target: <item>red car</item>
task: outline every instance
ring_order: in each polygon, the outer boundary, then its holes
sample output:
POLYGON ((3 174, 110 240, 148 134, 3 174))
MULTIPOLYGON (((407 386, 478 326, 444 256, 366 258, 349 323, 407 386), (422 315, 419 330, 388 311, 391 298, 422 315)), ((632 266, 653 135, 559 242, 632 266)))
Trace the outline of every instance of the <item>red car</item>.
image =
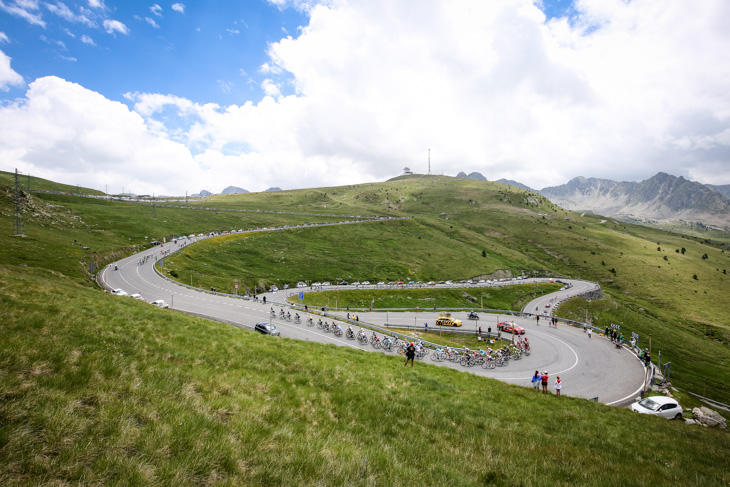
POLYGON ((524 328, 520 326, 516 326, 515 322, 502 322, 498 324, 498 329, 506 333, 510 333, 510 334, 514 332, 514 334, 521 335, 525 334, 524 328))

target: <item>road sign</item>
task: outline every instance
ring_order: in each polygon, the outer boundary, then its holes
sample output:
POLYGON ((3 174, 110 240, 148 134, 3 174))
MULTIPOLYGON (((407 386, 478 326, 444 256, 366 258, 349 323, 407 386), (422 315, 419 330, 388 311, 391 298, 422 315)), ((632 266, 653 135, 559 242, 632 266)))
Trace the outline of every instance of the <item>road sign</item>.
POLYGON ((303 291, 300 291, 299 294, 299 299, 302 300, 303 298, 303 291))
POLYGON ((240 287, 239 286, 238 284, 235 284, 234 287, 236 290, 240 287))

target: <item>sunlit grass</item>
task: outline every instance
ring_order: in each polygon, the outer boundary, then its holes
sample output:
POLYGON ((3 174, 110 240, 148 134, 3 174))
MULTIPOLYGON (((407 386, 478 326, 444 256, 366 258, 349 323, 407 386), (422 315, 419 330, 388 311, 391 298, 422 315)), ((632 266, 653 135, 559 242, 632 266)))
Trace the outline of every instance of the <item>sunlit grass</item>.
POLYGON ((421 363, 405 369, 399 357, 263 336, 95 291, 44 271, 15 272, 1 269, 0 376, 3 385, 0 408, 0 483, 6 485, 71 484, 390 485, 402 485, 404 478, 419 485, 531 484, 560 485, 678 484, 694 471, 690 484, 709 485, 729 482, 725 456, 730 444, 725 433, 642 416, 578 399, 534 394, 532 390, 421 363), (614 468, 631 461, 630 472, 614 468), (661 451, 646 448, 647 443, 662 445, 661 451))

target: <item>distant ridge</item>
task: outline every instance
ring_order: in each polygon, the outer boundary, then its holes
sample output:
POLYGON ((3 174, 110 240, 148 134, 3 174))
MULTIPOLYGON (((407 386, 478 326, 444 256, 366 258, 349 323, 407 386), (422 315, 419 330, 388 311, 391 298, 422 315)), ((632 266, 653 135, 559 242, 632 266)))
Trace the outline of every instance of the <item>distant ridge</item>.
POLYGON ((263 192, 269 192, 282 191, 281 188, 277 187, 271 187, 267 189, 263 192))
POLYGON ((482 180, 486 181, 487 179, 481 173, 477 172, 473 172, 467 175, 467 174, 463 172, 459 172, 456 177, 459 178, 465 178, 477 180, 482 180))
POLYGON ((531 188, 521 183, 512 180, 502 179, 504 178, 497 180, 496 182, 500 183, 519 188, 525 190, 538 193, 537 192, 539 191, 534 190, 531 188))
POLYGON ((560 186, 544 188, 538 192, 563 208, 578 211, 588 211, 628 221, 649 222, 697 222, 723 228, 730 228, 730 200, 719 192, 702 184, 660 172, 651 178, 640 182, 620 182, 604 179, 577 177, 560 186))
POLYGON ((225 195, 230 194, 234 194, 249 193, 249 191, 245 189, 239 187, 233 186, 228 186, 219 194, 225 195))
POLYGON ((727 198, 730 198, 730 184, 726 185, 717 185, 705 184, 705 186, 721 194, 727 198))

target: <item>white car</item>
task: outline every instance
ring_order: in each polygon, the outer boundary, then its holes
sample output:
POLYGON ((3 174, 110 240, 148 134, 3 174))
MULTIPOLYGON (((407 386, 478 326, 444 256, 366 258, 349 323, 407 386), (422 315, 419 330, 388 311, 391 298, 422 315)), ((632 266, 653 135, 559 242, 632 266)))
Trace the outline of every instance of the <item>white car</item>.
POLYGON ((306 284, 303 282, 298 282, 297 284, 297 288, 302 288, 306 287, 306 284))
POLYGON ((354 283, 353 281, 352 286, 360 286, 361 283, 357 281, 355 282, 354 283))
POLYGON ((111 294, 113 294, 119 296, 128 296, 128 293, 122 289, 119 288, 111 290, 111 294))
POLYGON ((647 397, 640 401, 632 404, 630 408, 633 411, 645 414, 650 414, 663 417, 670 419, 682 419, 682 409, 678 402, 673 398, 662 396, 653 396, 651 397, 647 397))
POLYGON ((149 304, 162 308, 169 308, 169 306, 164 300, 160 299, 158 300, 153 301, 149 304))
POLYGON ((363 285, 365 286, 370 285, 370 282, 368 281, 363 281, 362 284, 363 285))
POLYGON ((328 281, 326 281, 322 283, 322 286, 329 286, 332 284, 328 281))
POLYGON ((144 300, 143 299, 142 295, 138 293, 135 293, 130 296, 130 297, 134 299, 140 300, 144 300))

